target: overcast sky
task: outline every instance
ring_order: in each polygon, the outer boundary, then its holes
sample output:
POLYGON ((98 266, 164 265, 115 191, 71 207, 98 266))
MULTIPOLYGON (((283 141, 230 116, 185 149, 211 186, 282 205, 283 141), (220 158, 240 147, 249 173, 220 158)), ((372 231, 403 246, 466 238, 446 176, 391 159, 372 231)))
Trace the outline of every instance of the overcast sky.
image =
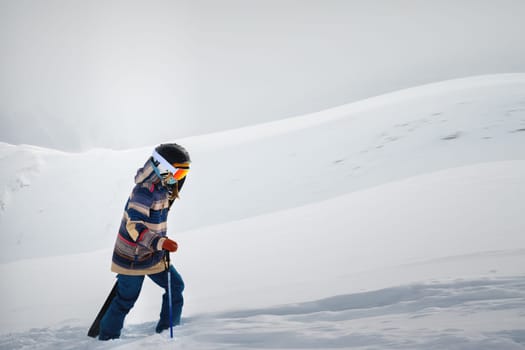
POLYGON ((0 0, 0 142, 24 143, 75 151, 98 147, 121 149, 149 145, 181 137, 237 127, 309 113, 387 92, 431 82, 474 75, 525 71, 525 0, 462 0, 429 1, 409 0, 341 1, 319 0, 224 0, 218 1, 0 0))

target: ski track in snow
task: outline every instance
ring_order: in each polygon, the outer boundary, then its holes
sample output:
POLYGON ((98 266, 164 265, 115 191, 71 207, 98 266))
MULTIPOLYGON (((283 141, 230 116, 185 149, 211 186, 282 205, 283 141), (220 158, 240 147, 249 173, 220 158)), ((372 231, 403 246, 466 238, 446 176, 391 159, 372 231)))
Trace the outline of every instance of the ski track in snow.
POLYGON ((198 315, 184 320, 184 325, 175 329, 175 340, 168 339, 168 331, 160 335, 153 334, 155 322, 125 326, 121 339, 103 343, 86 337, 87 325, 69 327, 32 329, 25 332, 5 334, 0 342, 0 349, 123 349, 153 347, 163 349, 173 348, 173 341, 178 349, 328 349, 354 348, 383 349, 525 349, 525 275, 500 278, 490 278, 404 285, 353 294, 335 296, 314 301, 266 308, 241 310, 198 315), (501 316, 498 322, 493 322, 495 314, 501 316))

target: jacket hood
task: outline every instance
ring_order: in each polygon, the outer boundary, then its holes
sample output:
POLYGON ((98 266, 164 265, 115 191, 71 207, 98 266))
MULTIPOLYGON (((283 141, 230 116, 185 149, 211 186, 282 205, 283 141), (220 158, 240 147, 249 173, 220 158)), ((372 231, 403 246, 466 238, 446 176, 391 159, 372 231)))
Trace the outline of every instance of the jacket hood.
POLYGON ((142 167, 137 170, 137 174, 135 176, 135 184, 152 183, 150 184, 156 183, 160 180, 159 179, 155 172, 150 158, 146 162, 143 167, 142 167))

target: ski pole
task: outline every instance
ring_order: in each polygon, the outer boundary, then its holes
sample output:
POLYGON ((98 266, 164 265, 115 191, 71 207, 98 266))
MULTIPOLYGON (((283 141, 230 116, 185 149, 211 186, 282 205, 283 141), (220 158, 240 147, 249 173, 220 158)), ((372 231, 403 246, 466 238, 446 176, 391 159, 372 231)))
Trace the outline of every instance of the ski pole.
POLYGON ((168 300, 169 310, 169 316, 170 334, 170 338, 173 338, 173 315, 172 296, 171 283, 170 262, 170 255, 169 251, 166 251, 167 269, 168 290, 168 296, 169 302, 168 300))

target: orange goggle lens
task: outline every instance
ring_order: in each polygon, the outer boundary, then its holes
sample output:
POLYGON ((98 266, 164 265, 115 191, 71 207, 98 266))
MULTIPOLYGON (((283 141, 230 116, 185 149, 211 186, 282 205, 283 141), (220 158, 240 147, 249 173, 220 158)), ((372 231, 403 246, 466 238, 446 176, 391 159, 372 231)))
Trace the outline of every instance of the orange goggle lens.
POLYGON ((185 169, 177 168, 177 171, 172 176, 178 181, 182 179, 188 174, 189 170, 190 169, 185 169))

